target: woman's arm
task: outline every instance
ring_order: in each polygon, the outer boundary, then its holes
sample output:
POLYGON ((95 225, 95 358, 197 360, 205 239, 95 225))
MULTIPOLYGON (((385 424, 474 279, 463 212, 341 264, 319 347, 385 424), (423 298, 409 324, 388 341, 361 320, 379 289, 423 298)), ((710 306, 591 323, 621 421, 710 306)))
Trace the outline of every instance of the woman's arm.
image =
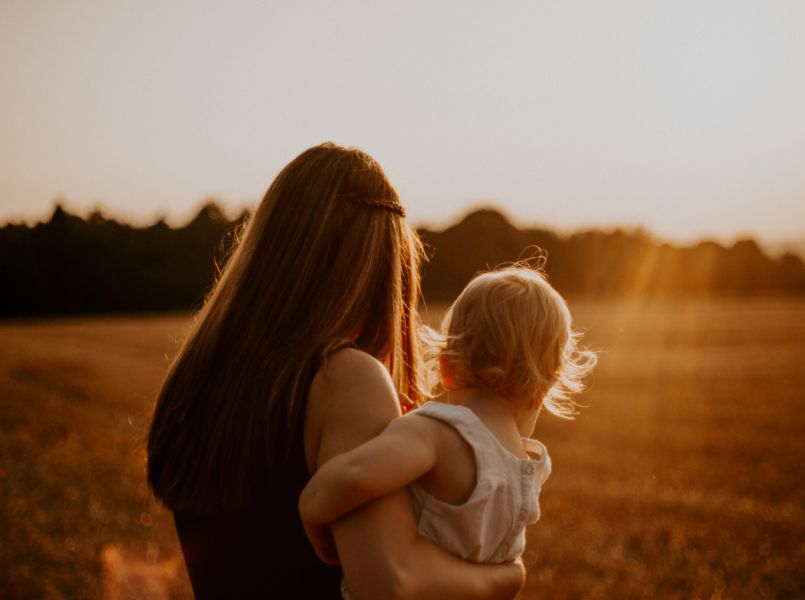
POLYGON ((478 564, 463 561, 416 534, 416 526, 411 513, 410 497, 407 492, 401 491, 369 503, 333 524, 333 532, 341 561, 342 568, 352 596, 357 600, 388 598, 396 600, 472 600, 511 600, 521 591, 526 573, 521 562, 500 565, 478 564))
MULTIPOLYGON (((521 562, 502 565, 479 565, 462 561, 417 535, 416 527, 407 490, 401 490, 370 502, 333 523, 332 529, 342 566, 352 595, 357 599, 396 598, 485 599, 514 597, 523 586, 524 572, 521 562)), ((311 388, 305 423, 305 447, 309 468, 313 471, 328 460, 356 447, 379 434, 400 412, 392 382, 384 367, 373 358, 359 351, 348 349, 337 353, 316 377, 311 388)))
POLYGON ((388 495, 419 479, 433 468, 436 460, 436 441, 434 437, 432 423, 429 419, 415 415, 410 415, 393 420, 380 435, 349 451, 334 457, 318 469, 301 494, 299 502, 300 515, 306 526, 315 526, 329 523, 372 499, 388 495))

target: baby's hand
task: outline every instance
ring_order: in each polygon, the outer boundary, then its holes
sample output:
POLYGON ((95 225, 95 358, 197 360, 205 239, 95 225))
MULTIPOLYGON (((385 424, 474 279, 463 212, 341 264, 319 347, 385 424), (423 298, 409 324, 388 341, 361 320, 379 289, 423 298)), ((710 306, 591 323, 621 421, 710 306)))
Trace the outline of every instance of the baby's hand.
POLYGON ((303 521, 304 530, 318 558, 328 565, 336 565, 340 564, 332 533, 328 525, 311 525, 303 521))

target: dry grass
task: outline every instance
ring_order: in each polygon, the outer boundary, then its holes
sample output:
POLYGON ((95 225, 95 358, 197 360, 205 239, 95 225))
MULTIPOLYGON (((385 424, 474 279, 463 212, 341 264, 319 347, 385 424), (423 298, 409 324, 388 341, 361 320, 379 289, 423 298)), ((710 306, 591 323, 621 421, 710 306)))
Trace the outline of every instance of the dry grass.
MULTIPOLYGON (((129 556, 158 565, 178 552, 171 517, 151 499, 144 478, 143 440, 147 416, 167 364, 188 317, 184 316, 59 320, 0 325, 0 394, 3 400, 3 426, 0 435, 0 528, 4 537, 0 550, 0 577, 6 598, 100 598, 104 587, 100 567, 121 563, 101 558, 129 556)), ((172 584, 178 597, 191 597, 184 571, 172 584)))
MULTIPOLYGON (((543 518, 529 531, 527 598, 805 598, 805 487, 803 480, 805 405, 805 300, 750 300, 648 304, 613 302, 573 302, 572 307, 594 347, 603 351, 591 390, 580 399, 586 406, 574 423, 543 416, 536 432, 552 452, 554 471, 542 494, 543 518)), ((148 577, 149 564, 173 597, 190 597, 185 573, 172 567, 178 549, 170 516, 151 500, 143 479, 142 437, 151 401, 187 320, 186 315, 82 319, 0 324, 0 394, 3 416, 0 431, 0 578, 4 598, 98 598, 109 594, 118 577, 148 577), (108 571, 121 563, 126 573, 108 571)))

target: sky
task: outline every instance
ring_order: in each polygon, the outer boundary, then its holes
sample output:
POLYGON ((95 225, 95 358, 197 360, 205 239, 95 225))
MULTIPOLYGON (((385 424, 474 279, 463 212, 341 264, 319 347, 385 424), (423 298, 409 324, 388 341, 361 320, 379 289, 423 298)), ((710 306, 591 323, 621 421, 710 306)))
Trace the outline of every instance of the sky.
POLYGON ((768 243, 805 240, 805 3, 800 0, 585 0, 384 2, 379 0, 326 2, 306 1, 1 0, 0 21, 0 221, 47 218, 57 198, 78 213, 98 208, 119 218, 147 224, 160 215, 177 224, 188 219, 202 200, 215 196, 233 211, 259 201, 275 174, 303 149, 326 140, 361 147, 378 159, 397 188, 414 224, 442 227, 477 205, 499 205, 516 223, 570 230, 591 227, 640 227, 677 242, 709 237, 726 240, 750 234, 768 243))

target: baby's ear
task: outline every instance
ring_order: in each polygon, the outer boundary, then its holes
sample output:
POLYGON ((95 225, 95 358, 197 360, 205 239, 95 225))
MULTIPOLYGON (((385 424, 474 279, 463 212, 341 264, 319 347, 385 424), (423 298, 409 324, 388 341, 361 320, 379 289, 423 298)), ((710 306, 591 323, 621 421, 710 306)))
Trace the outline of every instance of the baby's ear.
POLYGON ((450 360, 446 355, 441 355, 439 358, 439 364, 442 387, 446 390, 456 389, 456 381, 450 360))

